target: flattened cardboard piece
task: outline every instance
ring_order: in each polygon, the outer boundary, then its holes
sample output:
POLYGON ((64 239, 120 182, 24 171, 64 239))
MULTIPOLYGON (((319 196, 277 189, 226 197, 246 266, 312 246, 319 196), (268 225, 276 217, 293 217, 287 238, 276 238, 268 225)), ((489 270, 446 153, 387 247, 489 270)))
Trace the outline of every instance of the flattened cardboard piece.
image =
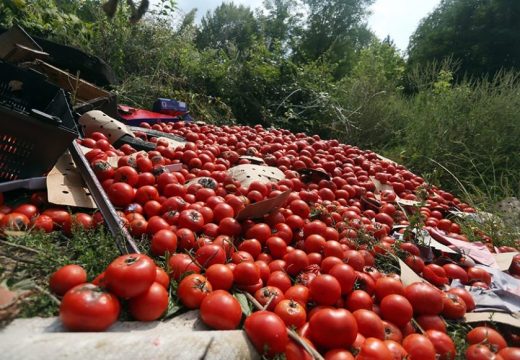
POLYGON ((443 244, 434 239, 426 230, 422 230, 420 235, 419 235, 425 244, 438 250, 446 253, 457 254, 458 252, 443 244))
POLYGON ((515 255, 520 254, 517 252, 506 252, 508 253, 503 253, 493 254, 493 257, 494 256, 499 269, 502 271, 507 271, 511 265, 513 259, 515 255))
POLYGON ((110 143, 114 143, 124 135, 128 135, 132 137, 136 136, 129 130, 126 125, 98 110, 92 110, 82 115, 79 119, 79 123, 82 127, 85 134, 89 134, 98 131, 106 135, 110 143))
POLYGON ((478 322, 484 322, 491 321, 513 326, 520 329, 520 313, 515 313, 511 314, 498 312, 471 312, 466 314, 464 318, 465 322, 469 323, 478 322))
POLYGON ((258 181, 262 183, 277 182, 285 178, 285 176, 282 171, 275 167, 257 165, 245 164, 241 164, 243 165, 238 165, 229 169, 228 174, 235 180, 240 182, 243 187, 247 188, 254 181, 258 181))
POLYGON ((269 213, 284 204, 291 192, 291 190, 288 190, 273 198, 267 199, 247 206, 237 214, 236 219, 239 221, 247 219, 259 218, 269 213))
POLYGON ((244 159, 249 160, 252 164, 257 165, 263 165, 265 164, 265 160, 264 162, 263 158, 253 156, 249 156, 243 155, 245 156, 240 156, 239 159, 244 159))
POLYGON ((142 150, 140 151, 138 151, 133 153, 129 155, 129 159, 135 160, 139 154, 143 154, 144 156, 148 156, 147 155, 146 151, 142 150))
MULTIPOLYGON (((392 186, 387 184, 383 184, 373 176, 369 176, 370 180, 374 183, 375 187, 375 192, 374 190, 375 197, 379 202, 381 199, 379 192, 386 191, 388 190, 394 192, 394 190, 392 186)), ((413 200, 403 199, 396 195, 396 199, 395 202, 400 204, 404 206, 416 206, 420 205, 420 201, 413 200)))
POLYGON ((91 208, 93 209, 97 207, 93 199, 85 185, 83 180, 69 152, 67 152, 59 158, 54 168, 49 173, 47 177, 47 185, 48 199, 50 203, 75 207, 91 208))
POLYGON ((184 146, 185 142, 178 141, 170 138, 164 137, 159 137, 158 140, 162 140, 167 142, 169 145, 169 147, 175 148, 184 146))
POLYGON ((429 233, 430 231, 431 236, 449 244, 454 245, 464 254, 468 256, 474 260, 480 263, 494 268, 498 268, 498 265, 493 255, 485 245, 479 242, 468 242, 456 239, 443 234, 438 230, 434 228, 428 228, 429 233))
POLYGON ((406 286, 416 282, 424 282, 429 283, 425 279, 416 274, 407 264, 400 259, 398 259, 401 272, 401 275, 400 275, 402 283, 406 286))
POLYGON ((301 175, 302 181, 306 183, 311 182, 316 182, 316 183, 322 180, 330 180, 331 178, 328 173, 319 170, 308 168, 301 168, 303 169, 298 169, 297 172, 301 175))
POLYGON ((33 62, 28 64, 28 67, 45 74, 50 81, 69 92, 74 93, 77 100, 86 101, 102 97, 109 97, 113 95, 111 93, 100 88, 93 84, 79 78, 78 77, 60 69, 41 60, 37 59, 33 62))

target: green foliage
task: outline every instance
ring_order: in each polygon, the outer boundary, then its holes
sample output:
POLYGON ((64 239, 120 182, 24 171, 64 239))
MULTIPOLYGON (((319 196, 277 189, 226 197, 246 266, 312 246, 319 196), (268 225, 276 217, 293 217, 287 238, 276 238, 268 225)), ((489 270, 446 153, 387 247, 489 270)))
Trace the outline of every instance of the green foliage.
POLYGON ((520 2, 508 0, 444 0, 428 17, 423 20, 411 38, 408 50, 409 54, 409 64, 414 65, 424 65, 428 62, 442 60, 449 57, 459 61, 461 66, 457 74, 459 78, 465 75, 480 77, 484 73, 492 76, 502 69, 520 69, 520 24, 518 20, 520 13, 520 2))

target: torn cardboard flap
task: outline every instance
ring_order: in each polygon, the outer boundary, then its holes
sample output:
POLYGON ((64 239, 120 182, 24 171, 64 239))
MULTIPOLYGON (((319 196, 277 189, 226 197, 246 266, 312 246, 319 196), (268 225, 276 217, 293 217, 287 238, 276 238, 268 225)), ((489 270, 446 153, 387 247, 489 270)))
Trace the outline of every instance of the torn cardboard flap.
POLYGON ((54 168, 49 173, 46 180, 48 197, 49 202, 55 204, 75 207, 92 208, 96 208, 95 202, 87 189, 81 176, 68 151, 59 158, 54 168))
POLYGON ((502 271, 507 271, 510 267, 513 259, 515 255, 519 254, 519 252, 506 252, 508 253, 503 253, 493 254, 493 257, 494 256, 499 269, 502 271))
POLYGON ((112 118, 101 111, 97 110, 93 110, 85 113, 79 118, 79 122, 85 134, 89 135, 94 132, 100 132, 106 135, 110 143, 113 144, 124 135, 128 135, 132 137, 136 136, 129 130, 126 125, 119 121, 112 118))
POLYGON ((398 259, 401 272, 401 275, 400 275, 402 283, 406 286, 416 282, 424 282, 428 283, 428 281, 427 281, 418 275, 404 262, 400 259, 398 259))
POLYGON ((440 251, 447 253, 455 254, 458 253, 458 252, 434 239, 427 231, 423 229, 419 235, 419 236, 423 241, 425 245, 432 247, 440 251))
POLYGON ((235 181, 239 181, 242 186, 246 188, 254 181, 258 181, 262 183, 277 182, 285 178, 284 172, 275 167, 265 166, 246 164, 238 165, 229 169, 228 173, 235 181))
POLYGON ((186 188, 193 184, 197 183, 201 185, 206 188, 212 188, 214 189, 217 185, 217 181, 210 177, 197 177, 185 182, 184 186, 186 187, 186 188), (213 184, 216 186, 211 186, 211 184, 213 184))
POLYGON ((262 217, 267 214, 278 208, 284 204, 291 192, 291 190, 288 190, 273 198, 268 199, 260 201, 256 203, 248 205, 237 214, 236 220, 241 221, 241 220, 258 218, 262 217))
POLYGON ((513 326, 520 329, 520 313, 515 313, 511 314, 498 312, 470 312, 465 315, 464 319, 467 323, 480 322, 486 322, 491 321, 513 326))
MULTIPOLYGON (((374 183, 375 187, 374 195, 377 200, 380 201, 381 199, 380 193, 384 191, 390 191, 394 192, 394 190, 392 186, 388 184, 384 184, 382 183, 373 176, 369 176, 370 180, 374 183)), ((420 202, 415 200, 401 199, 396 193, 396 197, 395 202, 400 204, 404 206, 416 206, 420 205, 420 202)))

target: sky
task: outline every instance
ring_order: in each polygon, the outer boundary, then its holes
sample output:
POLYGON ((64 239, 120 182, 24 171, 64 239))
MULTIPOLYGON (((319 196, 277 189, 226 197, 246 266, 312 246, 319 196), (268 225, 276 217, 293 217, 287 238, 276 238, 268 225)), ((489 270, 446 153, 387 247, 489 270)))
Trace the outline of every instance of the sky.
MULTIPOLYGON (((370 8, 372 14, 368 20, 369 26, 379 38, 383 39, 388 35, 393 39, 397 47, 401 50, 406 50, 410 36, 415 30, 421 19, 429 14, 440 2, 440 0, 376 0, 370 8)), ((208 10, 212 10, 222 2, 222 0, 178 0, 177 5, 182 11, 187 12, 195 7, 199 10, 197 18, 200 19, 208 10)), ((249 6, 253 9, 262 5, 262 0, 232 0, 237 4, 243 4, 249 6)))

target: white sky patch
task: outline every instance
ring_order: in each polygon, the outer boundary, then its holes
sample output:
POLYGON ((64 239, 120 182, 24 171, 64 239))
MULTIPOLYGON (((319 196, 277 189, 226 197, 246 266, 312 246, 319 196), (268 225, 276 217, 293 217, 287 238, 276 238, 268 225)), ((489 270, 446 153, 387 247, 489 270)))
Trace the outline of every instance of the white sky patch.
MULTIPOLYGON (((439 4, 441 0, 376 0, 374 4, 370 7, 372 14, 368 19, 368 25, 379 38, 384 39, 387 35, 394 41, 396 45, 401 51, 405 51, 408 45, 409 39, 412 34, 416 29, 421 19, 425 17, 435 9, 439 4)), ((212 10, 222 3, 222 0, 178 0, 177 6, 182 13, 186 13, 194 8, 198 9, 196 20, 198 23, 208 10, 212 10)), ((262 6, 263 0, 235 0, 231 1, 226 1, 248 6, 253 10, 262 6)))

